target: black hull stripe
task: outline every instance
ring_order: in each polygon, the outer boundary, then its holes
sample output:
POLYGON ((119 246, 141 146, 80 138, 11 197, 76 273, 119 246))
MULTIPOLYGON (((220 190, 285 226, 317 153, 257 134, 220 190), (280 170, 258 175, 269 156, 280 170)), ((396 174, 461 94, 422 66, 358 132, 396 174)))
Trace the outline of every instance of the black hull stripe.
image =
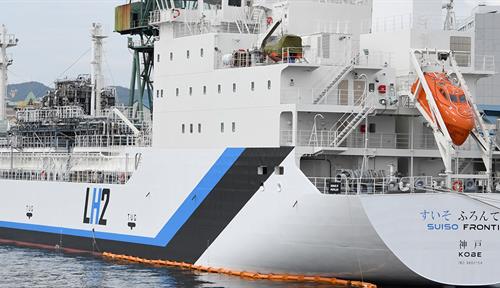
POLYGON ((262 183, 266 181, 274 171, 274 167, 280 165, 290 152, 292 148, 272 148, 252 149, 250 148, 245 150, 231 168, 223 177, 207 197, 169 243, 166 248, 166 253, 169 259, 191 263, 195 263, 226 227, 258 190, 262 183), (257 175, 257 166, 267 166, 268 172, 266 175, 257 175))
POLYGON ((177 232, 166 246, 159 246, 106 239, 100 239, 87 236, 69 235, 39 231, 32 231, 10 227, 0 227, 0 238, 5 239, 39 244, 56 247, 67 248, 96 252, 108 252, 116 254, 125 254, 150 259, 160 259, 191 263, 195 263, 257 191, 262 183, 266 181, 273 172, 274 167, 280 165, 292 150, 291 146, 281 148, 247 148, 233 164, 225 174, 177 232), (257 166, 266 166, 268 170, 267 175, 257 175, 257 166))

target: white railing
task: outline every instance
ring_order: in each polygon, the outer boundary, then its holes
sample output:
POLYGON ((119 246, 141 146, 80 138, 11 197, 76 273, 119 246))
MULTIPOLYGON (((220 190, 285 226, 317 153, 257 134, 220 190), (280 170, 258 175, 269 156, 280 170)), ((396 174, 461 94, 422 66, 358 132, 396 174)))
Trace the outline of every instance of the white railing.
MULTIPOLYGON (((367 177, 351 178, 339 176, 335 178, 323 177, 308 177, 312 184, 323 194, 339 194, 343 195, 364 194, 390 194, 413 193, 457 192, 474 193, 487 193, 487 181, 483 175, 472 175, 468 178, 451 178, 452 188, 446 188, 446 177, 423 176, 403 177, 399 178, 395 177, 367 177)), ((493 178, 492 183, 497 184, 499 179, 493 178)), ((495 191, 497 187, 493 187, 495 191)))
POLYGON ((36 170, 10 169, 0 169, 0 179, 7 180, 39 181, 61 182, 84 183, 116 184, 126 184, 133 174, 129 172, 103 171, 92 171, 88 170, 84 171, 58 172, 54 171, 36 170))
POLYGON ((108 147, 133 146, 138 147, 147 147, 151 146, 151 135, 141 135, 137 136, 130 134, 125 135, 79 135, 74 138, 66 138, 61 136, 57 137, 53 136, 43 136, 23 137, 21 136, 9 138, 4 138, 0 139, 0 148, 10 148, 11 146, 17 148, 53 148, 86 147, 93 147, 97 148, 108 147))
POLYGON ((289 63, 308 62, 303 58, 304 52, 302 47, 301 47, 284 47, 286 48, 282 48, 281 61, 281 63, 289 63))
POLYGON ((375 18, 372 21, 372 33, 379 32, 394 32, 412 28, 413 26, 413 14, 404 14, 402 15, 397 15, 385 17, 375 18))
MULTIPOLYGON (((314 104, 315 100, 318 96, 325 88, 303 88, 287 88, 281 89, 281 102, 284 104, 314 104)), ((361 97, 364 91, 360 89, 337 89, 339 88, 330 90, 324 97, 324 100, 320 102, 320 104, 335 105, 341 105, 343 106, 354 105, 353 103, 349 104, 349 99, 357 98, 353 96, 358 94, 358 97, 361 97)))
POLYGON ((39 122, 44 120, 59 119, 65 119, 80 118, 84 117, 84 112, 82 108, 78 106, 61 106, 63 107, 50 108, 34 109, 28 108, 20 110, 16 112, 16 117, 18 121, 23 122, 39 122))
POLYGON ((120 147, 127 146, 146 147, 151 146, 151 141, 150 137, 146 136, 122 135, 82 135, 75 137, 75 147, 100 147, 98 148, 107 147, 120 147))
POLYGON ((361 66, 376 67, 385 67, 390 66, 392 62, 392 58, 394 54, 390 52, 377 51, 373 51, 367 50, 365 55, 365 51, 361 51, 359 55, 357 57, 355 61, 355 65, 361 66))
POLYGON ((480 71, 496 72, 495 61, 495 56, 491 55, 475 55, 474 65, 474 69, 480 71))
POLYGON ((338 4, 357 5, 368 5, 372 2, 368 0, 300 0, 297 2, 313 2, 317 3, 334 4, 338 4))
MULTIPOLYGON (((434 150, 438 149, 433 134, 414 134, 413 136, 409 133, 368 133, 368 148, 385 149, 405 149, 428 150, 434 150)), ((336 139, 338 133, 334 131, 322 130, 318 130, 315 139, 311 141, 312 130, 299 130, 296 134, 296 146, 307 147, 332 147, 333 140, 336 139)), ((349 135, 340 147, 357 148, 365 148, 365 134, 357 131, 349 135)), ((288 130, 283 130, 280 134, 280 141, 281 145, 288 146, 292 145, 294 131, 288 130)), ((459 150, 466 151, 477 150, 477 148, 469 138, 463 145, 459 147, 459 150)))

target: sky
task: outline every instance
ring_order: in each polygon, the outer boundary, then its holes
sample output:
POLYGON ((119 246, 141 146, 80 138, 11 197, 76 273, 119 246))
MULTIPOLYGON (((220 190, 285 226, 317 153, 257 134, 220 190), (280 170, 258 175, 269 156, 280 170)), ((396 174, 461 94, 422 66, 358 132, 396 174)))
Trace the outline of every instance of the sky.
MULTIPOLYGON (((12 55, 15 63, 9 67, 9 83, 17 83, 31 81, 37 81, 53 87, 53 80, 66 76, 75 77, 79 74, 90 73, 90 27, 93 22, 99 22, 103 24, 105 33, 109 36, 105 41, 104 49, 105 55, 104 71, 107 85, 117 85, 128 87, 130 80, 132 55, 127 46, 127 37, 114 32, 114 7, 129 2, 126 0, 0 0, 0 24, 5 24, 11 33, 16 35, 19 40, 18 46, 7 50, 12 55)), ((404 3, 410 0, 374 0, 374 18, 394 15, 409 14, 404 3)), ((478 4, 479 0, 455 0, 457 17, 462 18, 469 15, 472 8, 478 4)), ((500 5, 500 0, 489 0, 488 4, 500 5)), ((442 1, 440 0, 416 0, 420 1, 442 1)))

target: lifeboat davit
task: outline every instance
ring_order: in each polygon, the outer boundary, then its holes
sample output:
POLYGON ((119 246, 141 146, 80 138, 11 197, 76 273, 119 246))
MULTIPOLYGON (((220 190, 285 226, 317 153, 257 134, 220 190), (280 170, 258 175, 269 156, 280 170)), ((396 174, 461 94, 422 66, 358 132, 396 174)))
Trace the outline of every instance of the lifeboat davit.
MULTIPOLYGON (((449 133, 453 143, 458 146, 462 145, 466 140, 474 127, 473 109, 467 100, 463 89, 453 84, 445 73, 428 72, 423 74, 430 88, 439 111, 449 133)), ((431 116, 430 108, 424 89, 421 89, 416 98, 426 113, 431 116)), ((420 80, 417 80, 412 87, 412 93, 414 93, 420 80)))

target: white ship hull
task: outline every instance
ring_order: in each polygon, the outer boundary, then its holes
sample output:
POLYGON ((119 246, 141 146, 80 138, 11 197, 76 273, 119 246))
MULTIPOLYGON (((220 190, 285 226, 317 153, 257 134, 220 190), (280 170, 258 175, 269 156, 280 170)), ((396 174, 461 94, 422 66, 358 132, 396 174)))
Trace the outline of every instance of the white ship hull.
POLYGON ((433 282, 452 285, 486 285, 500 283, 500 278, 495 270, 500 264, 500 246, 496 204, 500 199, 497 194, 469 194, 443 193, 332 195, 320 193, 298 168, 292 148, 250 148, 218 150, 129 150, 128 154, 141 153, 142 161, 127 184, 113 185, 36 181, 0 180, 0 238, 6 242, 39 244, 49 247, 97 252, 119 253, 153 259, 175 260, 215 267, 264 273, 286 273, 330 276, 351 279, 361 279, 378 283, 392 282, 426 284, 433 282), (266 175, 258 175, 258 166, 267 166, 266 175), (273 171, 279 166, 284 168, 283 176, 273 171))

